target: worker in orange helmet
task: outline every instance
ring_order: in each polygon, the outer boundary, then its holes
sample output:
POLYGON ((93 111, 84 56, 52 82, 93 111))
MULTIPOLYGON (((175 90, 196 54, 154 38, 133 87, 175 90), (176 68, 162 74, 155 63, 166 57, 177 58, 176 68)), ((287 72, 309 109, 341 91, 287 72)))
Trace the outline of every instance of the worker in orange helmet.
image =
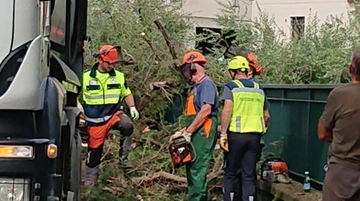
POLYGON ((242 56, 248 59, 250 69, 248 73, 248 78, 252 81, 258 82, 257 81, 255 78, 255 75, 260 75, 262 72, 262 68, 259 64, 257 57, 244 48, 234 46, 230 46, 227 50, 224 55, 225 59, 230 59, 236 56, 242 56))
POLYGON ((259 65, 257 57, 253 54, 250 53, 246 55, 246 57, 249 63, 250 69, 248 76, 248 78, 252 81, 258 82, 257 81, 255 78, 255 75, 260 75, 262 72, 262 67, 259 65))
POLYGON ((190 51, 184 55, 180 69, 183 76, 188 83, 192 84, 191 91, 188 96, 185 110, 186 120, 186 127, 176 133, 170 137, 170 141, 182 135, 187 141, 192 143, 194 147, 196 155, 196 158, 194 162, 186 164, 186 168, 188 187, 188 199, 191 201, 207 201, 207 181, 206 177, 208 168, 216 142, 216 138, 218 123, 217 112, 218 114, 218 94, 216 85, 212 79, 205 74, 204 66, 206 63, 205 57, 200 52, 194 51, 190 51))
POLYGON ((132 166, 128 159, 128 155, 131 148, 133 128, 133 124, 132 120, 135 121, 139 118, 139 114, 135 106, 134 98, 123 73, 114 69, 114 65, 122 61, 121 46, 104 45, 93 56, 99 60, 90 69, 84 72, 83 76, 82 93, 82 100, 86 124, 89 137, 88 140, 88 151, 85 172, 85 187, 94 185, 99 175, 99 167, 105 139, 110 129, 114 129, 120 131, 121 136, 119 154, 121 166, 125 168, 131 168, 132 166), (122 104, 121 104, 123 98, 130 110, 131 118, 124 113, 122 104))
MULTIPOLYGON (((253 54, 249 53, 247 53, 246 57, 249 63, 250 70, 247 78, 254 82, 258 83, 257 79, 254 77, 260 75, 262 72, 262 67, 259 65, 257 57, 253 54)), ((265 146, 263 139, 261 138, 260 144, 261 142, 261 148, 259 151, 259 161, 260 159, 263 147, 265 146)), ((269 110, 265 110, 265 118, 269 119, 270 117, 269 110)), ((266 105, 268 109, 269 107, 269 103, 267 99, 266 100, 266 105)))

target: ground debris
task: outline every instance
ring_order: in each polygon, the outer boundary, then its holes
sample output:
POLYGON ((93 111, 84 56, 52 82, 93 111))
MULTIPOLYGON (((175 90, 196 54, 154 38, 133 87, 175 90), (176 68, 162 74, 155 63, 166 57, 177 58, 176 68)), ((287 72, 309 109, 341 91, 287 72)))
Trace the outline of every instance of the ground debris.
POLYGON ((126 189, 120 187, 112 186, 105 186, 103 189, 103 190, 108 192, 114 195, 119 196, 120 196, 126 193, 126 189))
POLYGON ((153 183, 156 182, 160 182, 158 181, 165 182, 172 182, 180 184, 186 184, 187 182, 185 177, 182 177, 175 175, 162 171, 154 173, 150 176, 145 176, 132 178, 133 183, 137 184, 139 186, 147 186, 155 184, 153 183))

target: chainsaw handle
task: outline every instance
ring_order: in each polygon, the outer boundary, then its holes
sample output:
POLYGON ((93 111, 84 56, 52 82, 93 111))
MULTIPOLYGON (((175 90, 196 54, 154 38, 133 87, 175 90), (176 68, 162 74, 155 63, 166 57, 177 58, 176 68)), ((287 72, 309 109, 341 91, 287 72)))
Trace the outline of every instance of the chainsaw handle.
POLYGON ((193 153, 192 152, 193 156, 192 161, 190 162, 194 162, 195 161, 197 157, 195 147, 194 149, 193 143, 190 143, 190 145, 192 149, 193 153))
POLYGON ((285 162, 285 160, 281 158, 277 157, 273 157, 265 159, 265 161, 263 163, 270 161, 279 162, 285 162))

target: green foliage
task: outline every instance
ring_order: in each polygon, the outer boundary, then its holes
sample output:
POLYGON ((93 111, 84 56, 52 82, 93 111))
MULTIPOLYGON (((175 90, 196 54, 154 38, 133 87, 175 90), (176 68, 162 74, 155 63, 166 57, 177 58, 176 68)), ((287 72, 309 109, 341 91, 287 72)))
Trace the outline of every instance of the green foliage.
MULTIPOLYGON (((199 41, 206 39, 215 45, 211 55, 206 56, 208 62, 206 68, 209 75, 218 83, 226 83, 230 78, 226 69, 226 61, 219 61, 226 49, 218 44, 223 40, 219 34, 209 31, 209 35, 205 35, 194 37, 191 33, 193 26, 188 17, 180 13, 181 0, 172 0, 170 4, 165 4, 163 0, 138 0, 128 1, 106 0, 89 0, 88 16, 88 34, 93 40, 86 44, 86 67, 91 67, 96 60, 92 58, 91 54, 105 44, 120 45, 124 49, 125 59, 131 58, 126 52, 136 59, 136 65, 120 66, 116 68, 125 73, 127 82, 135 97, 137 107, 141 114, 142 118, 136 125, 136 131, 143 130, 147 124, 156 124, 162 130, 143 133, 141 137, 137 136, 136 148, 131 152, 130 158, 136 168, 126 174, 132 178, 150 176, 156 172, 163 171, 168 172, 172 166, 167 149, 169 136, 176 130, 183 127, 183 116, 177 124, 167 125, 163 120, 165 112, 173 95, 181 93, 185 85, 178 72, 174 68, 173 61, 163 36, 152 21, 160 17, 162 22, 170 37, 178 55, 177 63, 186 49, 185 44, 192 40, 199 41), (174 87, 151 91, 149 87, 150 82, 169 81, 173 83, 174 87), (155 50, 154 52, 141 35, 142 31, 146 34, 155 50), (153 141, 158 142, 161 146, 154 145, 153 141), (141 14, 137 13, 141 7, 141 14)), ((278 28, 274 19, 266 13, 260 11, 260 16, 252 22, 242 22, 243 16, 238 16, 233 7, 223 3, 223 13, 215 20, 218 24, 224 26, 223 33, 231 33, 230 37, 235 36, 234 44, 246 47, 256 55, 264 69, 260 79, 261 83, 285 84, 332 83, 346 82, 349 80, 347 68, 352 49, 359 44, 359 19, 356 19, 348 25, 343 18, 330 17, 325 24, 320 24, 316 15, 311 15, 306 25, 305 35, 299 40, 286 40, 285 31, 278 28)), ((146 187, 140 187, 132 181, 125 179, 125 173, 118 168, 118 137, 107 144, 102 165, 101 182, 97 188, 91 190, 90 194, 86 194, 87 200, 121 200, 135 200, 135 195, 141 195, 144 200, 183 200, 186 195, 186 188, 177 186, 165 181, 160 181, 153 185, 146 187), (116 186, 126 190, 119 197, 103 191, 104 186, 116 186), (114 177, 118 179, 112 184, 107 184, 107 180, 114 177)), ((222 162, 222 154, 219 150, 214 153, 215 162, 208 172, 220 169, 222 162)), ((221 185, 221 178, 210 183, 211 190, 221 185)), ((176 174, 178 176, 185 176, 185 168, 180 168, 176 174)))
POLYGON ((182 53, 183 47, 182 42, 186 39, 187 35, 186 30, 191 26, 178 11, 181 1, 172 1, 171 6, 166 4, 161 0, 138 0, 133 3, 129 1, 103 0, 90 0, 88 12, 88 34, 91 38, 91 42, 88 43, 86 49, 86 67, 91 67, 96 61, 92 56, 93 52, 98 50, 104 44, 120 45, 124 50, 124 58, 128 60, 131 58, 125 54, 126 52, 134 57, 136 61, 135 65, 118 66, 117 69, 124 73, 127 79, 127 83, 135 97, 137 108, 141 112, 142 122, 156 123, 160 116, 167 107, 167 103, 172 99, 172 94, 178 93, 182 87, 176 87, 166 91, 164 90, 150 91, 149 84, 153 82, 166 81, 172 82, 176 86, 182 84, 180 75, 174 68, 172 59, 165 41, 163 37, 153 21, 160 17, 162 23, 177 47, 178 54, 182 53), (149 38, 160 60, 156 59, 155 53, 154 53, 141 35, 142 31, 149 38), (140 8, 141 14, 137 13, 140 8))

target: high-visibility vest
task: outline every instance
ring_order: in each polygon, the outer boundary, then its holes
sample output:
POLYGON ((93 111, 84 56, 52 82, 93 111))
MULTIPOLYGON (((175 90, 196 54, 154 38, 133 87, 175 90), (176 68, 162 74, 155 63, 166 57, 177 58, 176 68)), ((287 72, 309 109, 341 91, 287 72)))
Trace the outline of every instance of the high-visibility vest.
POLYGON ((231 81, 238 86, 232 89, 233 101, 232 115, 230 120, 229 131, 233 132, 242 133, 259 133, 264 134, 265 132, 264 109, 265 95, 263 90, 259 88, 259 84, 254 82, 254 88, 250 88, 246 87, 238 80, 231 81))
POLYGON ((97 77, 90 77, 91 70, 83 74, 83 100, 86 105, 96 105, 117 104, 120 99, 121 91, 125 81, 124 74, 118 71, 115 71, 115 76, 109 76, 103 84, 97 77))

